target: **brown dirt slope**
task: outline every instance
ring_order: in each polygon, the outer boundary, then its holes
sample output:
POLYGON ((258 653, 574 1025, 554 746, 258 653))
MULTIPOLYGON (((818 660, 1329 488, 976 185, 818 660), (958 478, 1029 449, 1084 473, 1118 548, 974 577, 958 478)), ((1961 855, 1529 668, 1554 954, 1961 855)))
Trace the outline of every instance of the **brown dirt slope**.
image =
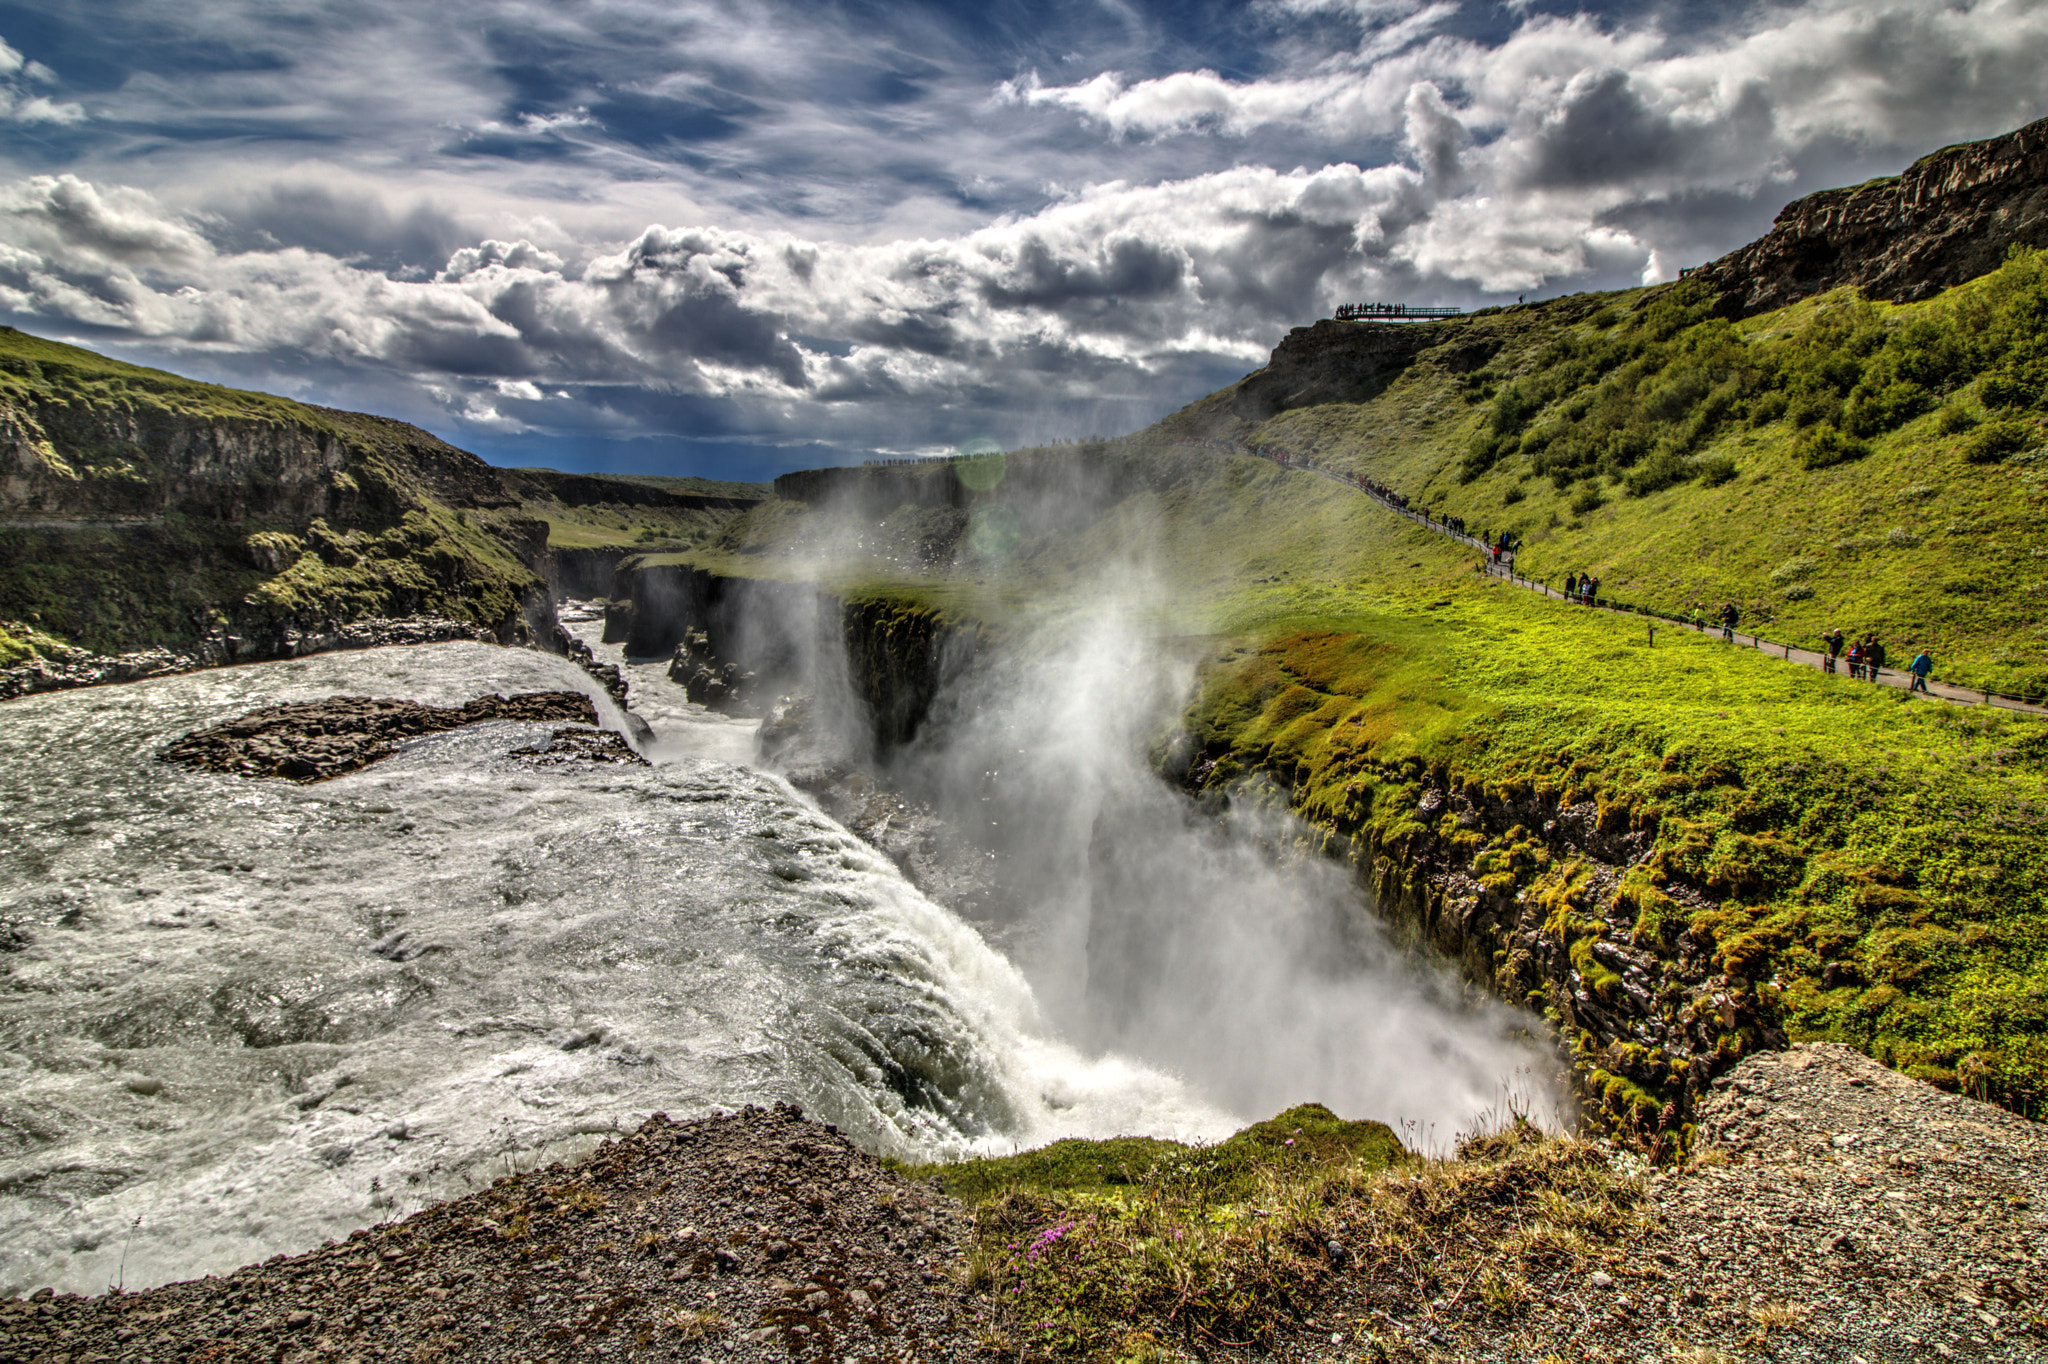
MULTIPOLYGON (((1289 1300, 1255 1344, 1191 1338, 1168 1322, 1131 1319, 1122 1357, 1150 1359, 1720 1361, 2038 1360, 2048 1353, 2048 1128, 1893 1073, 1843 1046, 1812 1045, 1748 1057, 1703 1105, 1713 1143, 1684 1167, 1655 1173, 1615 1146, 1516 1130, 1468 1143, 1455 1160, 1416 1162, 1299 1189, 1257 1218, 1308 1218, 1318 1230, 1289 1300)), ((34 1360, 210 1360, 816 1359, 1048 1359, 1007 1305, 1001 1276, 971 1271, 970 1221, 961 1205, 895 1173, 795 1110, 781 1107, 680 1124, 659 1117, 578 1167, 549 1166, 326 1247, 213 1278, 136 1293, 0 1301, 0 1364, 34 1360)))
POLYGON ((940 1359, 955 1357, 947 1298, 929 1287, 962 1240, 959 1211, 928 1188, 896 1176, 827 1128, 782 1107, 680 1124, 658 1117, 577 1167, 549 1166, 303 1255, 277 1258, 235 1273, 136 1293, 0 1301, 0 1360, 298 1361, 372 1359, 495 1361, 592 1358, 757 1360, 940 1359))

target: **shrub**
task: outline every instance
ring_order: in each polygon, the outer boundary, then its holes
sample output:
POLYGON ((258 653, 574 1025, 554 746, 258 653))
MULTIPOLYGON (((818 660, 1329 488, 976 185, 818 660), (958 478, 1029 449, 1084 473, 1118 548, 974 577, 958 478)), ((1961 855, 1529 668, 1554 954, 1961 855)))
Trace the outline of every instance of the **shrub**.
POLYGON ((1783 392, 1771 391, 1760 396, 1751 408, 1750 423, 1758 427, 1767 425, 1784 417, 1789 407, 1789 400, 1783 392))
POLYGON ((1844 409, 1843 424, 1851 435, 1872 435, 1895 429, 1933 406, 1932 396, 1919 384, 1907 381, 1895 381, 1879 389, 1860 388, 1851 398, 1844 409))
POLYGON ((1772 581, 1779 584, 1799 582, 1811 577, 1819 566, 1815 561, 1802 557, 1793 557, 1780 565, 1769 574, 1772 581))
POLYGON ((1588 484, 1571 503, 1571 510, 1576 514, 1584 515, 1596 510, 1605 505, 1605 500, 1597 486, 1588 484))
POLYGON ((1841 406, 1839 399, 1828 393, 1808 393, 1791 402, 1789 408, 1789 414, 1794 425, 1802 430, 1820 424, 1832 424, 1839 414, 1841 406))
POLYGON ((1523 485, 1517 484, 1507 489, 1503 496, 1503 504, 1512 505, 1524 500, 1526 493, 1523 485))
POLYGON ((1977 425, 1979 419, 1967 409, 1957 404, 1951 403, 1942 407, 1937 418, 1937 430, 1943 435, 1955 435, 1966 431, 1977 425))
POLYGON ((1814 589, 1811 585, 1804 583, 1794 583, 1782 589, 1780 596, 1787 601, 1805 600, 1814 596, 1814 589))
POLYGON ((1692 474, 1691 468, 1674 448, 1667 445, 1659 449, 1656 454, 1630 471, 1624 483, 1631 496, 1640 497, 1684 481, 1692 474))
POLYGON ((2001 461, 2025 447, 2034 433, 2029 424, 2018 419, 2006 418, 1982 424, 1960 447, 1965 460, 1974 464, 1989 464, 2001 461))
POLYGON ((1884 538, 1887 545, 1897 548, 1909 548, 1919 546, 1923 541, 1920 535, 1900 527, 1895 527, 1887 531, 1884 538))
POLYGON ((1979 386, 1979 396, 1986 407, 1997 409, 2028 406, 2037 396, 2022 382, 2009 373, 1995 372, 1985 376, 1979 386))
POLYGON ((1698 482, 1707 487, 1716 487, 1733 480, 1739 472, 1732 458, 1725 456, 1718 456, 1700 461, 1696 464, 1698 482))
POLYGON ((1816 470, 1864 458, 1870 453, 1868 446, 1845 435, 1832 425, 1818 425, 1801 436, 1795 445, 1793 454, 1802 468, 1816 470))

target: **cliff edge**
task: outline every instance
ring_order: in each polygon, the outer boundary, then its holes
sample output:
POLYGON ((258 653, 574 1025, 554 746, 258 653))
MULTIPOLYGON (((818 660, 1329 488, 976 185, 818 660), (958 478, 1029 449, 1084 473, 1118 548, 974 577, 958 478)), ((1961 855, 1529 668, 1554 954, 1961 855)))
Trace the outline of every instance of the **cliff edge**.
POLYGON ((1724 310, 1742 317, 1779 308, 1803 298, 1853 284, 1871 298, 1899 302, 1918 301, 1997 269, 2012 245, 2048 246, 2048 118, 1997 137, 1942 149, 1917 161, 1901 175, 1809 195, 1785 207, 1767 235, 1701 268, 1694 274, 1724 294, 1724 310))

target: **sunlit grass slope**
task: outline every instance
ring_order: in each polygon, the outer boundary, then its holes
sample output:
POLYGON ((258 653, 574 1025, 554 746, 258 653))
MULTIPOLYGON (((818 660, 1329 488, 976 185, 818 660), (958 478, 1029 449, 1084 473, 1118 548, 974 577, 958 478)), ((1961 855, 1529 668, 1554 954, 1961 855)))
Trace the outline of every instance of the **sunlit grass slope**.
POLYGON ((1256 422, 1243 417, 1233 389, 1214 395, 1162 424, 1165 432, 1199 431, 1283 446, 1390 484, 1421 505, 1525 537, 1524 569, 1557 582, 1570 570, 1598 573, 1607 594, 1677 612, 1734 601, 1769 635, 1809 644, 1824 627, 1880 632, 1896 656, 1930 647, 1944 676, 2026 695, 2048 690, 2048 467, 2041 418, 2048 374, 2048 256, 2021 252, 1997 272, 1921 304, 1870 304, 1846 291, 1734 323, 1715 315, 1715 297, 1693 282, 1610 295, 1583 295, 1435 325, 1436 343, 1368 402, 1308 404, 1256 422))

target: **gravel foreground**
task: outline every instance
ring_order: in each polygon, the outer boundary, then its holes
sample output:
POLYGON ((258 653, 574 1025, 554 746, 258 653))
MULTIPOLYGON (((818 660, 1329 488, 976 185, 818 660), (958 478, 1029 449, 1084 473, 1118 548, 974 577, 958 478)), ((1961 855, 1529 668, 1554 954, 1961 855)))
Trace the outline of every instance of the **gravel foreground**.
MULTIPOLYGON (((1029 1357, 980 1329, 996 1313, 959 1284, 974 1227, 966 1207, 893 1172, 830 1129, 781 1106, 679 1124, 659 1116, 576 1167, 549 1166, 300 1256, 279 1257, 228 1276, 91 1299, 41 1293, 0 1303, 0 1361, 278 1360, 932 1360, 1029 1357)), ((1640 1174, 1644 1199, 1631 1229, 1507 1303, 1461 1288, 1372 1281, 1356 1268, 1330 1276, 1323 1300, 1257 1357, 1297 1359, 1724 1361, 2038 1360, 2048 1356, 2048 1128, 1903 1077, 1842 1046, 1812 1045, 1747 1058, 1703 1105, 1700 1152, 1684 1169, 1640 1174)), ((1476 1244, 1454 1258, 1484 1266, 1487 1248, 1476 1244)), ((1208 1347, 1207 1358, 1250 1358, 1228 1347, 1208 1347)), ((1158 1359, 1184 1349, 1162 1339, 1158 1359)))

